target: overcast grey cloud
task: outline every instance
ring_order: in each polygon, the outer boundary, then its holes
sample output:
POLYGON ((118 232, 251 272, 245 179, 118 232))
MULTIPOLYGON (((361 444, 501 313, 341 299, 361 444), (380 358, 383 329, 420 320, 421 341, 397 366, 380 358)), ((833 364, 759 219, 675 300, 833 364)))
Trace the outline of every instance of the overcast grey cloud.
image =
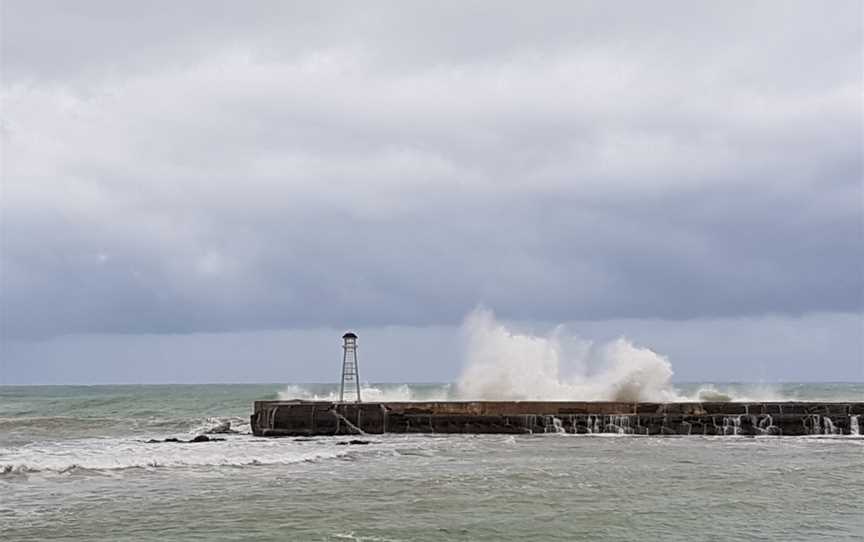
MULTIPOLYGON (((450 3, 357 2, 54 2, 2 1, 2 328, 5 342, 49 341, 68 334, 244 333, 261 330, 399 326, 453 326, 480 302, 511 320, 544 322, 629 320, 800 319, 816 313, 859 322, 864 302, 862 148, 862 8, 860 2, 663 3, 659 4, 454 2, 450 3)), ((847 326, 839 346, 848 361, 861 351, 861 325, 847 326)))

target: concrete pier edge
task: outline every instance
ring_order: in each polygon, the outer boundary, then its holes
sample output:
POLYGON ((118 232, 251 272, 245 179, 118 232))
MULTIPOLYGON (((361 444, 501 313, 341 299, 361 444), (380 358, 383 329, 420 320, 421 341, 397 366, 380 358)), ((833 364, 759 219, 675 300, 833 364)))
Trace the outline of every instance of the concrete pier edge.
POLYGON ((500 434, 565 433, 585 434, 610 433, 641 435, 710 435, 733 436, 784 435, 841 435, 860 434, 860 427, 864 422, 864 402, 687 402, 655 403, 651 402, 491 401, 384 402, 354 403, 293 400, 289 401, 256 401, 251 419, 253 435, 267 437, 371 434, 394 433, 496 433, 500 434))

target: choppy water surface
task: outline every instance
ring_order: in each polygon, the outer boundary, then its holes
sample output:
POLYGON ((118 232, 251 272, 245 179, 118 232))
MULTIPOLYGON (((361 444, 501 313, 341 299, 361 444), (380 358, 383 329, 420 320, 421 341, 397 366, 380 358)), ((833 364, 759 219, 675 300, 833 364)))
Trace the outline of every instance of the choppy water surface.
MULTIPOLYGON (((259 439, 247 434, 251 400, 276 398, 285 386, 149 386, 141 387, 0 387, 0 540, 746 540, 863 540, 864 532, 864 441, 854 437, 663 437, 548 435, 397 435, 369 436, 369 445, 339 445, 347 438, 259 439), (191 437, 228 420, 239 433, 220 435, 225 441, 193 444, 145 442, 152 438, 191 437)), ((862 385, 784 385, 773 390, 792 399, 862 400, 862 385)), ((437 394, 446 388, 431 386, 378 386, 380 394, 437 394)), ((309 393, 329 394, 324 386, 309 393)))

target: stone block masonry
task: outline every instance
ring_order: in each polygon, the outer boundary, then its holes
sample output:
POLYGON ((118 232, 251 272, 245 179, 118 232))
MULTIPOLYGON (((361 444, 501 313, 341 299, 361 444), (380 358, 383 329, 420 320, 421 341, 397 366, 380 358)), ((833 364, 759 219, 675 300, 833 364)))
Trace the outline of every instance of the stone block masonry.
POLYGON ((254 435, 267 437, 401 433, 486 433, 521 434, 558 432, 579 434, 610 433, 641 435, 718 435, 722 436, 795 435, 860 435, 860 422, 864 416, 864 402, 690 402, 668 403, 502 401, 350 403, 298 401, 255 401, 251 423, 254 435))

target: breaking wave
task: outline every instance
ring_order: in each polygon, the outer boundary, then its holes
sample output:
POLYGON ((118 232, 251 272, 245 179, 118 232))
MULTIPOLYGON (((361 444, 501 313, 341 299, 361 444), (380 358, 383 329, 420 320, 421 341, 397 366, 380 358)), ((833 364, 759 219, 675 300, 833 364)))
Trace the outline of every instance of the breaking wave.
POLYGON ((249 419, 233 416, 231 417, 208 417, 199 423, 195 424, 187 433, 194 434, 217 434, 230 433, 251 434, 251 427, 249 419))
POLYGON ((147 469, 171 467, 199 467, 216 466, 239 467, 261 465, 308 463, 334 459, 348 459, 360 452, 336 447, 327 441, 306 443, 285 441, 267 441, 236 436, 233 440, 208 443, 150 443, 126 439, 90 439, 53 443, 38 447, 30 447, 6 450, 0 449, 0 475, 24 475, 35 473, 65 474, 122 470, 140 468, 147 469))
MULTIPOLYGON (((447 384, 362 384, 361 389, 361 396, 363 401, 376 402, 406 402, 429 401, 441 401, 451 399, 451 386, 447 384)), ((335 401, 339 399, 338 385, 317 386, 317 390, 307 386, 290 385, 279 393, 279 400, 290 400, 294 399, 328 401, 335 401)))
MULTIPOLYGON (((563 325, 546 335, 518 333, 497 321, 491 310, 477 309, 466 317, 462 328, 465 341, 465 365, 456 385, 455 396, 468 400, 583 400, 668 402, 673 401, 740 401, 758 399, 737 395, 731 391, 721 391, 709 385, 685 393, 672 385, 673 370, 668 358, 645 347, 637 346, 624 337, 604 344, 596 344, 568 333, 563 325)), ((757 390, 759 400, 778 399, 777 394, 765 388, 757 390)))
POLYGON ((560 326, 545 336, 515 332, 498 322, 491 310, 477 309, 467 316, 463 325, 465 341, 466 364, 457 384, 458 395, 466 399, 489 400, 607 400, 630 401, 672 401, 681 399, 671 385, 672 369, 668 359, 646 348, 637 347, 624 337, 600 346, 563 333, 565 329, 560 326))

